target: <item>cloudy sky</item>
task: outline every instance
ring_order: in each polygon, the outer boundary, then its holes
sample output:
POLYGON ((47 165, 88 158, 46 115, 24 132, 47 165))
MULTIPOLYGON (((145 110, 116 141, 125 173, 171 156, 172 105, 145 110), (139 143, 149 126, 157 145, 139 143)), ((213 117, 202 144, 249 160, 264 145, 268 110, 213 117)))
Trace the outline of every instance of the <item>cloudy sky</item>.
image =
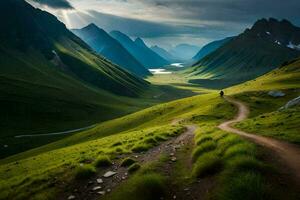
POLYGON ((149 45, 157 44, 168 49, 177 44, 182 43, 187 43, 201 46, 210 41, 238 34, 255 22, 259 18, 267 18, 272 17, 280 19, 286 18, 296 25, 300 26, 300 0, 193 0, 26 0, 31 3, 54 14, 70 28, 80 28, 92 22, 96 24, 107 31, 115 30, 119 30, 134 38, 138 36, 144 38, 149 45))

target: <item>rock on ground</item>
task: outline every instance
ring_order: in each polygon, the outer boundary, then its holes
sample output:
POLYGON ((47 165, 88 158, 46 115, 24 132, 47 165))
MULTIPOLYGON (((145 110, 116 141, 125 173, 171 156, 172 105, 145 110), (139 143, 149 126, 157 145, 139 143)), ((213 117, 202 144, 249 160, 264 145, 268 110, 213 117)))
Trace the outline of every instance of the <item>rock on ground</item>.
POLYGON ((269 91, 268 94, 269 96, 276 97, 281 97, 286 96, 284 95, 286 94, 281 91, 269 91))

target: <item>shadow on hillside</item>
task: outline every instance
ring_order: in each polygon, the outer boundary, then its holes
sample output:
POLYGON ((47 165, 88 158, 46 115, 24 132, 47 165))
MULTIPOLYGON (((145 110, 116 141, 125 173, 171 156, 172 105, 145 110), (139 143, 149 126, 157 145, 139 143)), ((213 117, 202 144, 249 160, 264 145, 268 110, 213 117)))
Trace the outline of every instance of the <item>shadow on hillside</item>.
POLYGON ((222 89, 235 85, 242 83, 248 80, 242 79, 193 79, 188 81, 190 82, 188 83, 196 84, 202 87, 210 89, 222 89))

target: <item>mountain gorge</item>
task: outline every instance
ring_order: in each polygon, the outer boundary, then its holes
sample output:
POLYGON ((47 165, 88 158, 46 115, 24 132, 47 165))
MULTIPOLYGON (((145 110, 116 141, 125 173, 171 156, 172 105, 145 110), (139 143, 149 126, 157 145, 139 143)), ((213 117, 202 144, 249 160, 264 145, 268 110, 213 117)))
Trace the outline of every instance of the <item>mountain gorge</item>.
POLYGON ((205 79, 212 79, 208 80, 213 84, 215 83, 220 85, 220 87, 224 87, 254 78, 267 72, 279 66, 284 62, 293 59, 300 55, 300 51, 297 50, 297 45, 299 45, 300 33, 299 28, 293 25, 289 22, 285 20, 280 21, 271 18, 258 20, 251 29, 248 29, 219 48, 203 58, 194 65, 188 72, 195 79, 190 82, 199 83, 206 83, 205 79))
POLYGON ((76 35, 82 39, 99 54, 106 57, 109 60, 113 62, 127 70, 139 76, 145 76, 150 75, 150 72, 129 53, 121 44, 102 29, 101 29, 94 24, 91 24, 81 29, 76 29, 72 30, 76 35))
POLYGON ((136 38, 134 42, 128 36, 123 33, 119 31, 114 31, 110 32, 111 36, 121 43, 123 47, 135 57, 139 62, 143 64, 143 66, 147 68, 151 68, 162 67, 162 66, 170 64, 169 62, 150 49, 144 42, 141 38, 136 38))

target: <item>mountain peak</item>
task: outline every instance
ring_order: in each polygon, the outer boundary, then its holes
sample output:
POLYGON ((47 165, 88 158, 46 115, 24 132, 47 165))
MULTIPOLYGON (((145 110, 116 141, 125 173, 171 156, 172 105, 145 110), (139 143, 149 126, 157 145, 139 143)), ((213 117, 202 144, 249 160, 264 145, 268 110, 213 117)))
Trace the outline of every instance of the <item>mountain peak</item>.
POLYGON ((148 48, 144 41, 139 37, 137 37, 134 42, 139 46, 148 48))
POLYGON ((101 30, 103 30, 96 25, 97 24, 91 23, 90 24, 83 28, 83 29, 90 30, 99 30, 97 31, 101 30))
POLYGON ((251 29, 247 29, 244 33, 243 35, 246 37, 257 38, 274 43, 274 44, 289 48, 296 49, 292 47, 297 46, 300 44, 300 28, 292 24, 292 23, 285 19, 281 20, 279 20, 272 18, 267 19, 263 18, 255 22, 251 29))

